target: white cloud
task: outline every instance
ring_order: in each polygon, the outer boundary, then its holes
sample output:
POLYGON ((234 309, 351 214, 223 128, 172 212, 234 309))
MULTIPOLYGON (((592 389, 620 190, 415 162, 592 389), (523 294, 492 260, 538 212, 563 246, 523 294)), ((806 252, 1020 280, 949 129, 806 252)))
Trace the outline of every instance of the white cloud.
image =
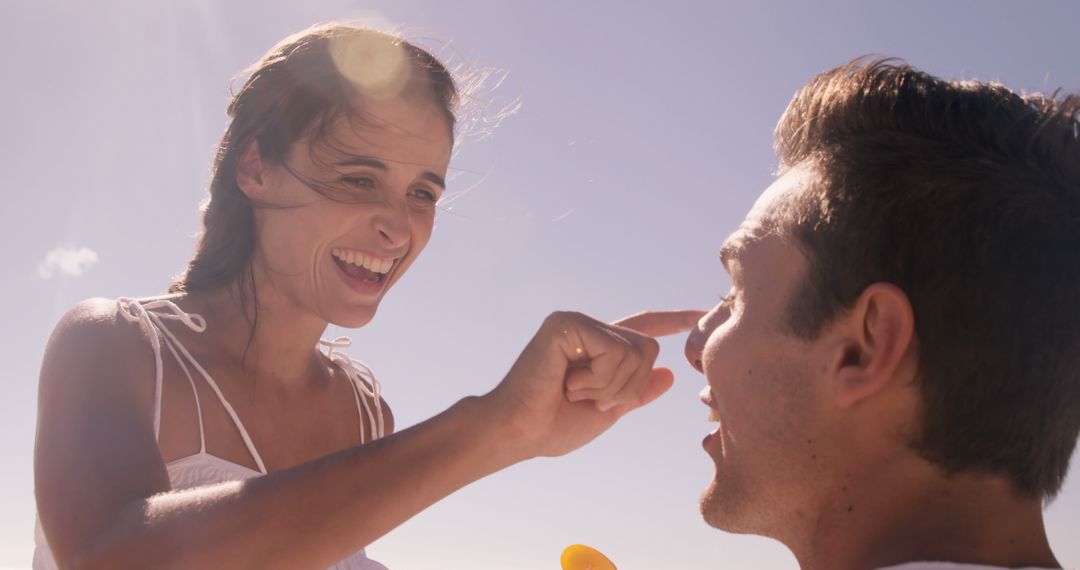
POLYGON ((47 253, 44 259, 39 265, 37 270, 38 276, 44 279, 50 279, 56 274, 78 277, 95 265, 99 259, 97 253, 90 249, 85 247, 76 248, 72 246, 60 245, 47 253))

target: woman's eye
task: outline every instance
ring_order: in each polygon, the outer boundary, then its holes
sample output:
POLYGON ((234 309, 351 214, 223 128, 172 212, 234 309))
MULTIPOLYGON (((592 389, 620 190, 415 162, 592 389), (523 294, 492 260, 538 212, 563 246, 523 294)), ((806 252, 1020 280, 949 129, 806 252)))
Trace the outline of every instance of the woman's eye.
POLYGON ((370 178, 366 177, 344 176, 339 180, 345 185, 356 188, 371 188, 375 186, 375 182, 370 178))
POLYGON ((410 195, 425 202, 433 204, 438 201, 438 196, 432 191, 425 188, 416 188, 410 192, 410 195))
POLYGON ((725 296, 721 298, 720 305, 725 307, 731 305, 735 299, 736 295, 734 289, 733 291, 728 292, 725 296))

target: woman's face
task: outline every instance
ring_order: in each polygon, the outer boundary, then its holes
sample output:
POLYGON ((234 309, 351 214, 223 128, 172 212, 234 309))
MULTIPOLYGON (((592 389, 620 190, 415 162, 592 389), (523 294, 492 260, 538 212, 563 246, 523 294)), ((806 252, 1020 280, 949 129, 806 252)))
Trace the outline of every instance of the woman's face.
POLYGON ((402 275, 425 247, 433 228, 436 202, 443 192, 452 143, 451 133, 444 112, 433 103, 400 99, 363 102, 363 120, 343 116, 332 124, 327 136, 313 144, 306 138, 293 143, 283 165, 262 164, 263 199, 270 207, 256 207, 257 248, 253 262, 261 301, 268 286, 273 297, 337 325, 354 329, 371 321, 383 296, 402 275))

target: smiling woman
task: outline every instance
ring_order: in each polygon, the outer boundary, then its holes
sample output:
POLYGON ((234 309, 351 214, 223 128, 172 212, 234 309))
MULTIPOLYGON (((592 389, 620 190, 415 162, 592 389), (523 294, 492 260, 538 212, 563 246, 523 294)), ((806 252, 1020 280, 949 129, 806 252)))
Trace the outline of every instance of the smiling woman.
MULTIPOLYGON (((259 247, 258 236, 270 236, 288 245, 296 235, 287 228, 303 228, 304 219, 280 229, 276 224, 296 218, 292 212, 274 212, 289 205, 301 208, 312 199, 311 190, 333 202, 373 202, 381 199, 377 184, 392 176, 400 178, 419 171, 409 201, 422 223, 410 258, 394 265, 400 275, 426 242, 449 159, 458 93, 449 71, 431 54, 407 42, 370 31, 344 26, 324 26, 284 39, 252 67, 249 78, 228 107, 232 120, 219 145, 204 213, 205 228, 196 253, 184 274, 173 283, 171 293, 217 288, 241 278, 247 285, 238 289, 243 301, 248 290, 256 294, 251 258, 256 251, 280 253, 281 247, 259 247), (261 223, 273 226, 258 235, 255 226, 261 223), (392 162, 372 155, 395 157, 392 162)), ((373 245, 401 250, 402 236, 385 234, 400 228, 379 226, 387 245, 373 245)), ((337 256, 344 270, 350 261, 337 256)), ((323 209, 341 210, 323 202, 323 209)), ((403 256, 385 256, 396 262, 403 256)), ((270 259, 269 267, 282 268, 270 259)))
POLYGON ((228 108, 232 120, 218 148, 197 253, 165 297, 84 301, 63 317, 49 342, 41 371, 35 473, 39 520, 34 568, 208 568, 290 567, 383 568, 366 557, 363 547, 448 494, 488 474, 533 456, 566 454, 596 437, 623 415, 659 396, 673 382, 670 371, 652 368, 659 348, 647 334, 687 331, 693 321, 682 314, 651 314, 614 327, 576 313, 550 315, 499 385, 486 395, 468 397, 431 419, 394 435, 392 415, 369 368, 339 352, 347 340, 320 340, 328 324, 357 328, 371 321, 383 297, 423 250, 430 236, 451 153, 457 93, 451 74, 431 54, 395 36, 333 23, 285 39, 258 62, 228 108))

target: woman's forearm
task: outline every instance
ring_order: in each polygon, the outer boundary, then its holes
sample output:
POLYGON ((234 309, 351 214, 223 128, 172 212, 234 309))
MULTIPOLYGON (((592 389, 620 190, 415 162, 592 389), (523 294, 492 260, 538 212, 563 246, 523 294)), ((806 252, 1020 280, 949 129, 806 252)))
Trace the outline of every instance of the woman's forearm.
POLYGON ((166 493, 128 505, 113 524, 76 553, 73 568, 164 567, 189 568, 226 567, 326 567, 350 555, 457 489, 525 458, 501 430, 494 406, 487 406, 481 397, 464 399, 441 414, 402 432, 283 471, 254 479, 166 493))
MULTIPOLYGON (((623 415, 659 396, 672 382, 670 370, 652 368, 659 347, 656 341, 627 329, 617 328, 576 313, 554 313, 547 319, 497 387, 484 396, 465 398, 443 413, 400 433, 280 472, 250 480, 167 493, 129 502, 115 513, 97 512, 102 522, 85 538, 72 539, 62 562, 74 568, 236 568, 261 567, 322 568, 339 561, 461 487, 515 463, 538 455, 557 456, 573 451, 607 430, 623 415)), ((89 527, 88 521, 64 521, 76 529, 89 527)))

